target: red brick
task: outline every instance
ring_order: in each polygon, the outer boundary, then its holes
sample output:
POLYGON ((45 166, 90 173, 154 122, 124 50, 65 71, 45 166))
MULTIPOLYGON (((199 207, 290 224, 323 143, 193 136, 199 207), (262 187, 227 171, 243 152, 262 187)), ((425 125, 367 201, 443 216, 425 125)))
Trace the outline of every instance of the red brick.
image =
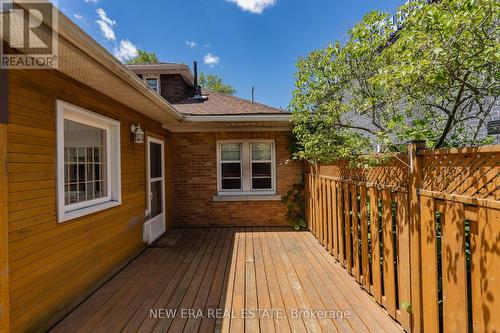
POLYGON ((287 132, 209 132, 205 133, 174 133, 171 138, 172 150, 173 210, 173 220, 175 226, 279 226, 288 225, 286 218, 287 207, 281 201, 259 202, 213 202, 213 196, 217 194, 217 175, 216 144, 217 140, 236 139, 275 139, 276 149, 277 194, 284 195, 296 183, 302 181, 303 169, 303 163, 292 161, 288 148, 287 132))

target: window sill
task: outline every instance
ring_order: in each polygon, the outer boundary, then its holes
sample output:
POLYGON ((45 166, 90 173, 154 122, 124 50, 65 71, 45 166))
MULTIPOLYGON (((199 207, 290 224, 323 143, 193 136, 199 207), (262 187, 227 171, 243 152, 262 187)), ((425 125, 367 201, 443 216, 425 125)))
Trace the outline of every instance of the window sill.
POLYGON ((260 201, 281 201, 281 195, 215 195, 217 196, 213 196, 213 202, 239 202, 260 201))
POLYGON ((64 215, 59 217, 58 219, 58 223, 68 222, 68 221, 88 215, 102 211, 108 209, 121 205, 121 202, 117 201, 111 201, 97 205, 76 210, 64 213, 64 215))

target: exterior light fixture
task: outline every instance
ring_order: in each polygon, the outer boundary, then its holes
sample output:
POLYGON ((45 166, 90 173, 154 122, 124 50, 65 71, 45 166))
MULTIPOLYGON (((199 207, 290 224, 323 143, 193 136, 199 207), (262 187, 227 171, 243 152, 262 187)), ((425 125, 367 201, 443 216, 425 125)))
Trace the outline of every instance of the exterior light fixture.
POLYGON ((139 125, 132 125, 131 127, 131 131, 133 134, 133 142, 139 144, 143 144, 144 142, 144 133, 139 124, 139 125))

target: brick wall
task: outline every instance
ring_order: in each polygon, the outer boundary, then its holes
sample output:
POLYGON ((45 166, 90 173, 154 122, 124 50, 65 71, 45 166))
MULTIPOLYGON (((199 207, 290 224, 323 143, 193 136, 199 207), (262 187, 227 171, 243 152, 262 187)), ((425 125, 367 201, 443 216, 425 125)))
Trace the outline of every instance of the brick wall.
POLYGON ((276 146, 277 194, 284 195, 296 183, 302 180, 303 168, 302 163, 291 161, 288 149, 288 143, 287 132, 242 132, 220 133, 209 132, 211 133, 177 133, 172 135, 172 175, 174 192, 173 197, 173 217, 174 225, 181 226, 209 226, 213 225, 262 226, 279 226, 288 225, 286 218, 286 207, 281 201, 261 202, 213 202, 213 196, 217 194, 216 140, 239 139, 274 139, 276 146))

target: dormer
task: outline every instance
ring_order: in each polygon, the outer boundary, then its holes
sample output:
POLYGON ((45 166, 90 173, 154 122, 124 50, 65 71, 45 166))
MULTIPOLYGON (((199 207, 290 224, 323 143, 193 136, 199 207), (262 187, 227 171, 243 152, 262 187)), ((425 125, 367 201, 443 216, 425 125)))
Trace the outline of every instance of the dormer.
POLYGON ((163 63, 156 64, 127 65, 127 67, 139 77, 144 80, 147 85, 153 90, 157 92, 169 102, 174 103, 193 97, 196 93, 196 77, 188 66, 183 64, 163 63))

